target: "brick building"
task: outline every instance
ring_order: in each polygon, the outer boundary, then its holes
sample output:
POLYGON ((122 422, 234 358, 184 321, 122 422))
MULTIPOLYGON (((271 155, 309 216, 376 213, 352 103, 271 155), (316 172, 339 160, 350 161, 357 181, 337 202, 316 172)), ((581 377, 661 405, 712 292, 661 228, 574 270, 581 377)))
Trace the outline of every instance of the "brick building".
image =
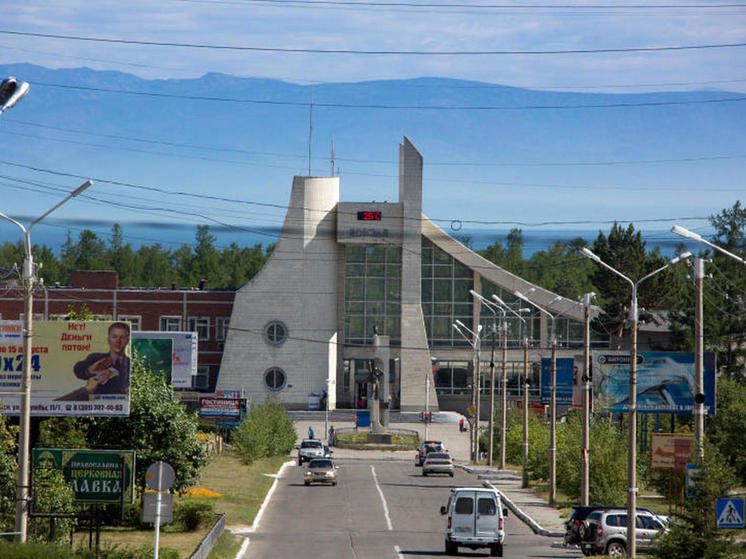
MULTIPOLYGON (((199 333, 198 374, 193 380, 193 389, 201 391, 214 391, 221 360, 235 293, 231 290, 207 290, 203 284, 192 288, 180 288, 175 285, 167 288, 150 288, 118 287, 118 274, 114 271, 74 271, 72 277, 72 286, 43 286, 34 292, 34 318, 38 320, 54 319, 65 317, 71 309, 78 311, 85 305, 97 319, 124 320, 131 322, 133 330, 162 331, 191 331, 199 333)), ((24 309, 24 292, 21 285, 7 284, 0 289, 0 317, 4 320, 22 320, 24 309)))

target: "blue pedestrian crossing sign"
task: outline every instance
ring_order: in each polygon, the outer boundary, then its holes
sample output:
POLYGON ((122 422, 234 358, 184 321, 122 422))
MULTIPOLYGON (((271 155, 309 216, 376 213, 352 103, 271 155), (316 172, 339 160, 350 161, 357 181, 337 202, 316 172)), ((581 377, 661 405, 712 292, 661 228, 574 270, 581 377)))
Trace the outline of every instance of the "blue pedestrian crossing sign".
POLYGON ((717 528, 740 528, 744 527, 744 499, 738 498, 717 498, 716 505, 717 528))

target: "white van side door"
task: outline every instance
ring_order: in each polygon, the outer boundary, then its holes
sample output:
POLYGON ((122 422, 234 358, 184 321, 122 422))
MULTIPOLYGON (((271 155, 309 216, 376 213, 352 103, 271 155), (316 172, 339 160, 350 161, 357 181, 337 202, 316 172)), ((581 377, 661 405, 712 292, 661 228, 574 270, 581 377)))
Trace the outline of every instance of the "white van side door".
POLYGON ((469 537, 474 535, 475 525, 475 492, 458 492, 455 496, 451 518, 452 534, 457 537, 469 537))
POLYGON ((500 513, 497 501, 494 496, 487 493, 478 493, 477 498, 476 523, 476 536, 481 537, 485 536, 490 537, 494 537, 498 535, 499 529, 499 523, 500 513))

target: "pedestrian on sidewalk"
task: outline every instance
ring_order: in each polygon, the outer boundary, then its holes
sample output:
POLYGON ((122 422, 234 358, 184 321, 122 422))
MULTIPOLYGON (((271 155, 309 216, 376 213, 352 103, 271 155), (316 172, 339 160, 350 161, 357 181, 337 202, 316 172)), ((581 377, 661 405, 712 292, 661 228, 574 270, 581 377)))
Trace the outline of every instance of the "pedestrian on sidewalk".
POLYGON ((335 431, 333 425, 329 428, 328 438, 328 442, 329 446, 333 446, 334 444, 334 439, 335 431))
POLYGON ((358 414, 356 411, 354 418, 354 429, 356 433, 358 430, 358 414))
POLYGON ((309 426, 308 431, 308 435, 310 439, 313 439, 314 437, 314 432, 312 426, 309 426))

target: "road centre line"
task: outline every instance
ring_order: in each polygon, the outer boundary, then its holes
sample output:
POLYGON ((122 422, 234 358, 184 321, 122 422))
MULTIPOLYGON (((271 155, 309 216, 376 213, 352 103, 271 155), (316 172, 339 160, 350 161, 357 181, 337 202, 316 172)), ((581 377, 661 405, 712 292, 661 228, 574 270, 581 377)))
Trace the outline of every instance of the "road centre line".
POLYGON ((377 489, 381 499, 383 507, 387 525, 389 531, 393 530, 388 508, 383 492, 378 482, 377 476, 373 465, 370 466, 375 483, 377 489))

